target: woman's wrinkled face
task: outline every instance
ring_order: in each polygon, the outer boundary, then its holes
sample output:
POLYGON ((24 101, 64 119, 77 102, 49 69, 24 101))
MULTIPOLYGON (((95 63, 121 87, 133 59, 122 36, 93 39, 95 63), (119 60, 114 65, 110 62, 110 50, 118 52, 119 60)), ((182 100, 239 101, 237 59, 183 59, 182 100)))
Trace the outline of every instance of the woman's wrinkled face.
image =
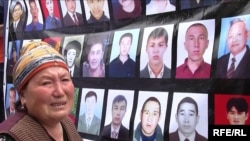
POLYGON ((52 67, 46 68, 40 71, 35 75, 31 78, 27 85, 21 92, 21 100, 22 104, 26 106, 29 115, 34 117, 42 123, 49 121, 51 122, 55 121, 59 121, 65 117, 69 114, 73 106, 74 88, 70 75, 67 69, 60 67, 52 67))

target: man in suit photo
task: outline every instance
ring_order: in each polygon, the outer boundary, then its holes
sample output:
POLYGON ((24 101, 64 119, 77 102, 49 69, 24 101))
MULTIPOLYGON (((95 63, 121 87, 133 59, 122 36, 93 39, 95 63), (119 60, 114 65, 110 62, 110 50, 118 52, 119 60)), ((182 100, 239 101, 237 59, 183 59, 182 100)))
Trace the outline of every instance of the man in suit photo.
POLYGON ((207 138, 198 133, 198 132, 196 129, 196 127, 199 121, 200 115, 199 117, 198 105, 196 101, 193 98, 189 97, 184 97, 178 104, 176 114, 175 116, 178 126, 177 130, 169 134, 169 141, 207 141, 207 138))
POLYGON ((94 112, 95 112, 96 105, 97 99, 97 95, 95 91, 88 91, 86 95, 85 96, 85 113, 79 116, 78 129, 79 132, 88 133, 90 134, 99 135, 101 122, 100 118, 96 116, 94 112))
POLYGON ((146 64, 145 68, 140 71, 140 78, 170 78, 171 74, 171 70, 164 64, 163 57, 168 47, 168 33, 165 28, 161 27, 157 27, 159 28, 155 28, 149 35, 147 39, 146 51, 149 60, 147 66, 146 64))
POLYGON ((246 79, 250 78, 250 72, 249 74, 250 66, 250 52, 248 44, 247 46, 248 36, 249 38, 248 33, 247 24, 243 19, 239 18, 236 18, 232 20, 231 19, 230 26, 227 36, 227 46, 229 50, 229 53, 225 54, 222 56, 217 60, 216 77, 219 78, 235 79, 234 78, 246 79))
POLYGON ((22 1, 12 1, 15 2, 14 7, 13 5, 13 9, 11 9, 12 22, 11 23, 9 28, 10 32, 22 32, 24 27, 25 21, 22 16, 24 12, 24 8, 22 3, 20 2, 22 1))
POLYGON ((83 24, 83 18, 81 13, 77 12, 76 11, 76 0, 65 0, 65 4, 67 9, 67 11, 63 18, 64 22, 64 26, 75 26, 83 24))
POLYGON ((64 51, 64 55, 66 60, 67 65, 68 65, 71 76, 71 77, 76 76, 80 76, 80 70, 79 66, 76 65, 76 60, 79 56, 81 52, 81 44, 80 42, 76 40, 71 40, 73 41, 68 42, 65 47, 64 51))
POLYGON ((125 116, 127 108, 127 102, 126 98, 122 95, 118 95, 113 99, 112 106, 112 119, 111 123, 105 126, 104 127, 102 131, 102 138, 107 139, 116 139, 120 141, 129 141, 129 131, 122 123, 123 117, 125 116))
POLYGON ((6 112, 7 118, 15 114, 16 110, 15 107, 15 103, 17 99, 17 95, 16 91, 14 87, 11 87, 9 90, 9 106, 10 107, 6 108, 6 112))

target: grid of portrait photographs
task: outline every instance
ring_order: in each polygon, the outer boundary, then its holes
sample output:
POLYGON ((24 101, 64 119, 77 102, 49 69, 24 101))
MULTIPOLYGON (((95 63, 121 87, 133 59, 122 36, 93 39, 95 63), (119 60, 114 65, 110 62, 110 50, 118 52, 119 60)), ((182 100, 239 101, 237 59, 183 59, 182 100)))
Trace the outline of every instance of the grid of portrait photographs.
POLYGON ((200 0, 199 2, 188 0, 163 0, 159 1, 149 0, 56 0, 10 0, 9 5, 9 11, 6 49, 5 74, 7 85, 5 95, 6 118, 10 116, 10 108, 12 103, 18 98, 18 94, 12 97, 12 70, 20 55, 20 50, 25 43, 32 40, 41 40, 48 43, 64 56, 75 87, 75 93, 74 106, 69 116, 75 124, 78 131, 84 140, 95 141, 108 141, 112 140, 125 141, 133 141, 148 140, 165 141, 184 140, 186 136, 190 140, 203 141, 216 139, 209 132, 218 125, 227 128, 237 127, 250 128, 250 92, 249 88, 250 68, 249 34, 250 28, 250 2, 242 0, 200 0))

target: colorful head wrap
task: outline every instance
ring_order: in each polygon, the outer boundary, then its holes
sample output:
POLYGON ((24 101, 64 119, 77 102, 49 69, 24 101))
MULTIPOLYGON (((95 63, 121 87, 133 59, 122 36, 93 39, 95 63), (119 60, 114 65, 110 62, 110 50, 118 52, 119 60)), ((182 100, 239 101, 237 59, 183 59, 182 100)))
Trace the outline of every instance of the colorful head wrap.
POLYGON ((23 46, 20 52, 20 57, 18 61, 17 61, 13 70, 13 83, 18 92, 19 93, 29 80, 40 71, 44 69, 49 67, 56 66, 62 67, 68 70, 68 67, 65 61, 63 56, 57 51, 47 43, 42 41, 30 41, 23 46))

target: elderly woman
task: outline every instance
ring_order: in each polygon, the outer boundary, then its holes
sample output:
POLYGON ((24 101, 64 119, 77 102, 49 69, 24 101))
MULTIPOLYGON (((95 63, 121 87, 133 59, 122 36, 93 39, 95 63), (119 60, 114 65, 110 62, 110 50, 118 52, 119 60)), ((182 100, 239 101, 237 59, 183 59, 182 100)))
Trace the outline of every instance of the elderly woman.
POLYGON ((14 67, 13 74, 13 83, 19 95, 19 99, 16 104, 17 113, 0 124, 0 140, 4 139, 8 141, 12 140, 19 141, 60 141, 82 141, 82 140, 73 123, 68 117, 73 105, 74 87, 69 73, 68 68, 63 56, 62 56, 47 43, 40 41, 33 41, 35 42, 30 42, 24 45, 21 51, 21 56, 14 67))

